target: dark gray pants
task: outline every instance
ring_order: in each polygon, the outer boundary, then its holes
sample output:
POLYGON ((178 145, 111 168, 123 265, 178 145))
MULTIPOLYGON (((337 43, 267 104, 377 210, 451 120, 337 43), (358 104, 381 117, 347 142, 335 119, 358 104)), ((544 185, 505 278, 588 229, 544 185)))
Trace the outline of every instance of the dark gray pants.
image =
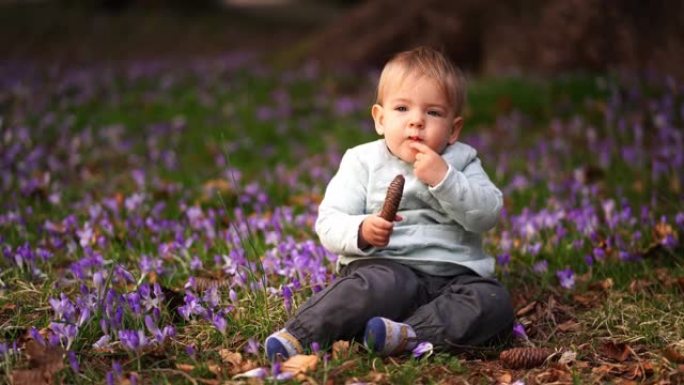
POLYGON ((324 346, 338 340, 361 339, 367 321, 374 316, 380 316, 411 325, 416 333, 418 341, 430 341, 436 349, 444 351, 465 351, 468 347, 491 343, 507 338, 511 333, 514 319, 512 305, 507 290, 495 279, 481 277, 467 269, 465 274, 447 277, 427 275, 397 262, 381 259, 372 259, 353 262, 342 269, 341 274, 330 286, 314 295, 298 309, 294 318, 287 322, 286 327, 306 348, 314 341, 324 346))

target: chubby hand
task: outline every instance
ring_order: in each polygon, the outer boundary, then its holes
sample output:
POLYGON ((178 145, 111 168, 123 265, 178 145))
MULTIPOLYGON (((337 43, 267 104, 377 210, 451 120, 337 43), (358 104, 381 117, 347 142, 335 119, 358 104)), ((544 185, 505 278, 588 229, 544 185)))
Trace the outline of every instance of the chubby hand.
MULTIPOLYGON (((363 249, 369 246, 380 247, 384 247, 388 245, 390 236, 393 231, 394 223, 384 219, 378 215, 370 215, 362 222, 359 233, 359 238, 358 242, 359 248, 363 249)), ((394 221, 401 221, 403 217, 397 215, 394 221)))
POLYGON ((417 142, 412 142, 408 145, 416 151, 417 151, 413 165, 414 175, 422 182, 432 187, 440 183, 444 178, 448 170, 448 165, 440 155, 428 146, 423 143, 417 142))

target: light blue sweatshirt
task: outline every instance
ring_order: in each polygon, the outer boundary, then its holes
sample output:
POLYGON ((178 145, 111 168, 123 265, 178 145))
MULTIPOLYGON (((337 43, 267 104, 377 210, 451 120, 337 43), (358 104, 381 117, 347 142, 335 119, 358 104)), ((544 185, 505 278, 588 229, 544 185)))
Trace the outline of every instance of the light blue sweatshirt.
POLYGON ((438 185, 431 187, 423 183, 414 176, 412 166, 391 154, 386 146, 384 138, 376 141, 359 145, 346 151, 336 174, 329 183, 320 206, 315 228, 323 246, 332 252, 339 254, 338 267, 359 259, 372 258, 384 258, 396 260, 428 273, 438 275, 449 275, 450 267, 464 266, 483 276, 492 276, 494 269, 494 259, 483 252, 481 234, 495 226, 499 217, 503 201, 501 192, 491 181, 481 166, 476 150, 467 144, 457 142, 447 147, 442 155, 448 165, 447 175, 438 185), (388 244, 385 248, 372 247, 361 250, 358 246, 359 226, 366 217, 380 212, 390 183, 398 173, 405 176, 404 192, 398 212, 404 220, 396 222, 388 244))

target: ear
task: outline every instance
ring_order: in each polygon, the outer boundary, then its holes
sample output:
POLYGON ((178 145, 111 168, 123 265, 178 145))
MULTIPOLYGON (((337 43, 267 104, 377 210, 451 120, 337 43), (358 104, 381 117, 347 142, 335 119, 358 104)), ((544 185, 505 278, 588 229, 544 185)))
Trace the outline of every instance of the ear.
POLYGON ((460 135, 461 130, 463 126, 463 118, 459 116, 455 118, 454 119, 452 123, 452 131, 449 137, 448 142, 450 144, 454 144, 458 139, 460 135))
POLYGON ((372 107, 371 112, 375 125, 375 129, 378 134, 382 136, 384 133, 383 118, 384 120, 384 108, 378 104, 374 104, 372 107))

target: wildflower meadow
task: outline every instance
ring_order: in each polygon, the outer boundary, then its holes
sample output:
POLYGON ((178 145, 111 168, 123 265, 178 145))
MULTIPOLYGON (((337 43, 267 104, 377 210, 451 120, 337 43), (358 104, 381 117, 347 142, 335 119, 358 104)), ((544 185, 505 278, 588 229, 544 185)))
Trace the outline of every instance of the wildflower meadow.
POLYGON ((411 356, 384 359, 371 355, 355 340, 308 347, 309 362, 296 371, 266 361, 261 343, 313 292, 319 291, 332 280, 337 256, 323 249, 313 231, 319 201, 346 148, 376 138, 369 112, 378 73, 331 73, 312 63, 284 71, 263 63, 255 54, 237 52, 201 58, 132 61, 68 68, 7 63, 0 65, 0 382, 20 384, 62 383, 153 384, 307 383, 311 384, 634 383, 684 383, 684 232, 684 85, 673 78, 655 73, 576 74, 550 77, 471 77, 462 140, 476 147, 488 173, 505 194, 505 210, 497 227, 485 235, 486 250, 497 259, 497 275, 511 291, 518 318, 510 345, 552 348, 556 353, 541 366, 523 371, 507 368, 497 359, 503 345, 452 356, 421 346, 411 356))

